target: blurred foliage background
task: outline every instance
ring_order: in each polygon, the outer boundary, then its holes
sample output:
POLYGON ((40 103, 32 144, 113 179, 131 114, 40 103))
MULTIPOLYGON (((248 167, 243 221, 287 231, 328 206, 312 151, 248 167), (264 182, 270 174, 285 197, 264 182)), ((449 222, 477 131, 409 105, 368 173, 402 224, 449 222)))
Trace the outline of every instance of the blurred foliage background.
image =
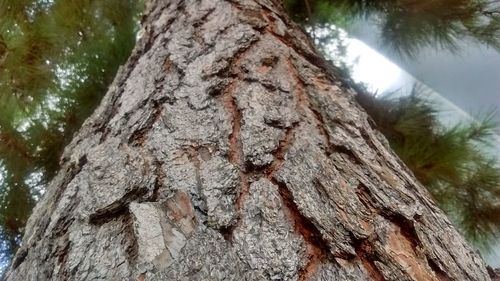
MULTIPOLYGON (((134 44, 143 2, 136 0, 0 0, 0 272, 4 269, 21 240, 24 225, 35 203, 43 194, 44 188, 59 168, 58 161, 63 149, 86 118, 90 115, 105 93, 119 66, 125 62, 134 44)), ((471 241, 484 247, 495 237, 500 225, 500 170, 497 160, 484 152, 495 127, 488 118, 467 123, 459 123, 450 128, 440 124, 434 105, 423 98, 425 91, 416 86, 412 94, 398 98, 388 95, 381 98, 368 93, 358 86, 361 92, 358 99, 375 121, 392 146, 471 241)), ((357 18, 376 17, 385 45, 410 58, 423 47, 445 48, 457 53, 457 39, 466 36, 477 42, 498 49, 500 45, 500 11, 489 2, 479 0, 286 0, 286 5, 292 16, 306 27, 321 46, 335 39, 342 46, 336 27, 348 30, 357 18), (330 32, 316 32, 326 26, 330 32)), ((343 68, 347 78, 349 69, 343 68)))
POLYGON ((105 93, 119 66, 125 62, 134 45, 141 2, 132 0, 0 0, 0 263, 4 266, 20 242, 25 223, 36 201, 42 194, 47 183, 59 169, 58 161, 63 149, 86 118, 90 115, 105 93))
POLYGON ((402 55, 410 58, 424 47, 430 47, 444 49, 454 52, 459 52, 459 41, 466 38, 471 42, 477 43, 500 50, 500 2, 496 0, 285 0, 285 5, 294 19, 308 27, 313 27, 313 38, 315 29, 332 24, 349 32, 351 27, 358 21, 370 19, 377 25, 383 46, 402 55))

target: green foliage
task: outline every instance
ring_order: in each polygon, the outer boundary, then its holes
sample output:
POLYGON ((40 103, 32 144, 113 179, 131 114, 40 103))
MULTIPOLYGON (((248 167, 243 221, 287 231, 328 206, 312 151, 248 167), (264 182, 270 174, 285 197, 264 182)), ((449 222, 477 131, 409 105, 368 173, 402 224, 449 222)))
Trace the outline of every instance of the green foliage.
POLYGON ((500 229, 500 174, 500 168, 498 160, 490 156, 490 152, 495 149, 492 145, 495 126, 492 122, 491 116, 480 121, 463 122, 451 127, 443 127, 438 120, 438 112, 435 105, 425 99, 426 94, 422 87, 415 86, 409 96, 394 98, 390 95, 382 97, 375 97, 369 94, 359 94, 357 98, 359 102, 373 119, 381 132, 385 135, 394 150, 413 172, 420 182, 426 186, 440 206, 444 209, 469 240, 484 248, 495 239, 500 229))
POLYGON ((458 41, 466 38, 470 41, 500 50, 500 6, 498 2, 485 0, 424 0, 418 1, 408 0, 286 0, 286 7, 297 20, 308 26, 330 24, 349 30, 350 26, 354 19, 359 18, 367 19, 376 24, 380 33, 382 45, 403 55, 411 57, 418 53, 421 48, 428 47, 435 47, 455 51, 459 49, 458 41))
POLYGON ((131 0, 0 0, 0 187, 0 239, 4 241, 0 246, 3 256, 9 256, 17 245, 30 212, 45 186, 59 168, 58 160, 63 148, 71 139, 73 134, 91 113, 105 93, 119 66, 124 63, 134 45, 141 1, 131 0))

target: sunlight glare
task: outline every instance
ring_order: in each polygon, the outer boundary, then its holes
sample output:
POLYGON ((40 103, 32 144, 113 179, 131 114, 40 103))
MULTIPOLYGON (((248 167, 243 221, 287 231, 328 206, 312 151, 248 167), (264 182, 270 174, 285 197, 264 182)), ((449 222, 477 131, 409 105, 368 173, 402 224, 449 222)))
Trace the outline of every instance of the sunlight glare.
POLYGON ((396 65, 383 56, 372 49, 364 43, 356 39, 349 38, 346 59, 348 62, 353 64, 352 73, 352 77, 355 82, 360 82, 365 84, 371 92, 380 93, 390 90, 400 79, 402 75, 402 70, 396 65))

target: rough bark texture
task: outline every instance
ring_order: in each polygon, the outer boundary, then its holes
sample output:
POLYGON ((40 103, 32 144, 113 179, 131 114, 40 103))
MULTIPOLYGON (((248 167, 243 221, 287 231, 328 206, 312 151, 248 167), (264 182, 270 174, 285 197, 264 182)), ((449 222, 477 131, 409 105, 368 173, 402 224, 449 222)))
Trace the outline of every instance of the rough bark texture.
POLYGON ((128 63, 122 68, 101 105, 68 147, 62 160, 63 168, 51 184, 29 221, 23 243, 8 274, 7 280, 397 280, 490 280, 483 261, 464 241, 426 191, 391 150, 365 114, 353 100, 354 92, 340 82, 333 69, 318 56, 306 35, 288 19, 277 0, 159 0, 150 4, 143 22, 143 34, 128 63))

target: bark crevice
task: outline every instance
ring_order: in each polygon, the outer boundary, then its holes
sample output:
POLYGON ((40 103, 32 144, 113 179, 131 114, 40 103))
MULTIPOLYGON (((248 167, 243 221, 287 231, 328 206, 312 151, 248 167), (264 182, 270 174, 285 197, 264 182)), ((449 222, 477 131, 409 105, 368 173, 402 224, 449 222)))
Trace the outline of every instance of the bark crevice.
POLYGON ((305 217, 301 212, 295 202, 292 194, 284 182, 281 182, 272 177, 271 182, 277 186, 283 203, 286 209, 286 214, 293 223, 295 231, 303 238, 306 245, 306 255, 307 261, 304 267, 299 271, 299 280, 302 281, 308 280, 318 269, 325 259, 333 259, 328 249, 328 243, 323 238, 323 236, 320 231, 311 220, 305 217))
POLYGON ((89 223, 93 225, 100 226, 109 222, 117 219, 123 216, 127 216, 129 213, 129 209, 128 207, 131 202, 133 202, 147 194, 148 190, 145 188, 133 188, 132 190, 126 193, 123 197, 109 205, 104 208, 96 210, 95 212, 89 215, 89 223))
POLYGON ((367 272, 370 278, 375 281, 386 281, 386 279, 375 263, 377 261, 377 257, 374 249, 369 240, 365 239, 357 239, 353 237, 355 251, 356 255, 355 259, 360 259, 361 263, 367 272))

